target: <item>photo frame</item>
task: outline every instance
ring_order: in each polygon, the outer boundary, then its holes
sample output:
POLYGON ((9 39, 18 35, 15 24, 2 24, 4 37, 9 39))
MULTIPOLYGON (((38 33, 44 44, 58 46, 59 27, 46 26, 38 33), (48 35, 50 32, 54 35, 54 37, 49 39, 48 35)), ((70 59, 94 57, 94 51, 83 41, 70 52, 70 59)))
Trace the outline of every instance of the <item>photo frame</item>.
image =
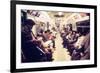
MULTIPOLYGON (((97 6, 91 5, 72 4, 56 3, 39 2, 27 1, 11 1, 11 39, 11 72, 23 72, 36 71, 53 70, 69 69, 73 69, 86 68, 97 67, 97 6), (64 23, 65 20, 61 20, 63 16, 64 17, 68 17, 65 23, 70 24, 75 24, 70 22, 76 22, 74 23, 78 25, 77 27, 77 31, 81 31, 88 32, 84 30, 89 30, 90 36, 90 42, 89 47, 90 51, 89 57, 90 57, 89 59, 79 60, 74 60, 70 59, 72 56, 67 58, 70 60, 66 61, 67 60, 61 61, 58 60, 53 62, 52 60, 48 61, 44 61, 44 57, 42 60, 42 61, 35 59, 31 61, 27 60, 24 60, 24 57, 23 52, 24 54, 22 47, 23 41, 22 32, 21 32, 23 29, 23 24, 32 24, 34 23, 30 21, 26 21, 26 19, 32 19, 38 23, 36 24, 45 24, 45 21, 48 25, 50 24, 55 24, 64 23), (49 20, 51 21, 49 18, 45 17, 46 13, 52 17, 52 13, 54 17, 52 19, 56 18, 55 19, 55 20, 50 23, 47 21, 49 20), (86 19, 88 19, 88 21, 82 22, 81 23, 81 19, 83 21, 85 18, 85 16, 89 16, 86 19), (41 12, 43 12, 44 10, 44 15, 42 16, 41 12), (82 24, 83 30, 81 27, 82 24), (84 19, 82 18, 83 16, 84 18, 84 19), (53 23, 54 21, 55 23, 53 23), (40 17, 42 18, 39 18, 40 17), (90 25, 87 25, 88 24, 90 25)), ((43 50, 39 50, 43 53, 45 52, 43 50)), ((61 57, 62 59, 63 55, 61 52, 61 57)), ((59 29, 57 29, 57 32, 59 32, 59 29)), ((36 53, 36 58, 38 57, 36 53)), ((38 54, 42 55, 41 53, 38 54)), ((57 35, 56 39, 58 37, 57 35)), ((29 45, 28 48, 30 48, 29 45)), ((25 54, 28 55, 28 54, 29 53, 25 54)), ((59 43, 58 41, 57 44, 59 43)), ((49 25, 51 26, 53 25, 49 25)), ((57 28, 59 28, 58 26, 57 28)), ((38 38, 37 36, 36 38, 38 38)), ((25 46, 26 48, 26 45, 25 46)), ((28 53, 28 50, 27 51, 28 53)), ((31 51, 30 52, 31 54, 31 51)))

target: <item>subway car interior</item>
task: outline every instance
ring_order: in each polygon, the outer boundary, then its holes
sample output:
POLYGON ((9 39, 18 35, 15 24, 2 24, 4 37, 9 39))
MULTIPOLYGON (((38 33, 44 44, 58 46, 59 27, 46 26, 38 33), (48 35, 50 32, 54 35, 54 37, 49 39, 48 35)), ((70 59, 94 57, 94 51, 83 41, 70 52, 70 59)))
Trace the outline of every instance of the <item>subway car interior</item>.
POLYGON ((21 61, 22 63, 35 62, 51 62, 62 61, 85 60, 89 60, 90 58, 90 15, 89 13, 79 12, 75 12, 51 11, 46 11, 32 10, 22 9, 21 12, 21 61))

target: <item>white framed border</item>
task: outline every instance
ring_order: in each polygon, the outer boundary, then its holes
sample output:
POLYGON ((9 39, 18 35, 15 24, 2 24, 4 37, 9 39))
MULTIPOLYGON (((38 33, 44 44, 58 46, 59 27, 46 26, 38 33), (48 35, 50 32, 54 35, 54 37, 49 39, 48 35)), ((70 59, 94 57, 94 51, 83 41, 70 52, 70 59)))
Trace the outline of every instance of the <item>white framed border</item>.
POLYGON ((75 8, 71 7, 72 8, 68 7, 59 7, 45 6, 30 5, 16 5, 16 69, 32 68, 49 67, 66 66, 81 65, 85 65, 94 64, 94 39, 93 39, 94 37, 94 9, 79 8, 75 8), (90 46, 90 60, 86 60, 74 61, 70 61, 64 62, 66 61, 62 62, 48 62, 34 63, 21 63, 21 9, 35 10, 39 10, 52 11, 57 11, 72 12, 83 12, 90 13, 90 35, 93 35, 93 36, 90 37, 90 43, 91 41, 90 46))

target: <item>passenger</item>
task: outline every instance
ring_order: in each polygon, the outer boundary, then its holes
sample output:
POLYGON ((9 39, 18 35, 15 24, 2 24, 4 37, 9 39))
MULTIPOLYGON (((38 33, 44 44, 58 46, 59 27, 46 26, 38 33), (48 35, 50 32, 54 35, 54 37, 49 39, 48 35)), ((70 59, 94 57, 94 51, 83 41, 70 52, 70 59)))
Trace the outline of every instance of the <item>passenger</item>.
POLYGON ((83 42, 84 50, 84 54, 81 58, 81 60, 91 59, 90 58, 90 33, 88 33, 85 37, 84 41, 83 42))
POLYGON ((44 32, 43 35, 43 41, 45 42, 49 40, 49 38, 50 30, 48 30, 44 32))
POLYGON ((74 31, 70 31, 68 35, 66 36, 67 42, 67 48, 70 53, 71 56, 74 49, 73 45, 77 40, 76 32, 74 31))
POLYGON ((86 37, 82 34, 79 35, 81 36, 79 36, 77 41, 74 45, 74 50, 72 54, 72 60, 80 60, 81 56, 83 56, 84 52, 84 49, 83 42, 85 38, 86 37))
POLYGON ((22 26, 21 37, 21 42, 22 46, 21 46, 23 54, 24 54, 25 58, 24 60, 22 57, 22 62, 36 62, 45 61, 45 58, 43 61, 43 59, 45 56, 45 54, 39 46, 39 41, 37 41, 37 39, 34 35, 31 30, 32 28, 35 24, 35 22, 30 19, 27 19, 24 26, 22 26))

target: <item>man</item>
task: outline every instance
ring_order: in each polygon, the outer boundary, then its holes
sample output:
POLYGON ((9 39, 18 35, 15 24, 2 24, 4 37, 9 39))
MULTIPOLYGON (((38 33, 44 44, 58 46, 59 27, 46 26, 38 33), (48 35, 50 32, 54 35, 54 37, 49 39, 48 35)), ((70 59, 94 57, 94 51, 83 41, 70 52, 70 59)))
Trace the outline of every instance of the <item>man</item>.
POLYGON ((21 46, 22 52, 24 56, 24 59, 22 56, 22 62, 38 62, 42 61, 42 59, 45 54, 44 55, 43 51, 40 51, 43 49, 39 47, 39 44, 36 38, 32 32, 32 30, 31 32, 32 28, 35 24, 35 22, 30 19, 27 19, 25 23, 26 24, 22 26, 21 37, 21 46))
POLYGON ((84 50, 84 54, 81 58, 81 60, 90 59, 90 33, 88 33, 85 37, 84 42, 83 40, 84 50))

